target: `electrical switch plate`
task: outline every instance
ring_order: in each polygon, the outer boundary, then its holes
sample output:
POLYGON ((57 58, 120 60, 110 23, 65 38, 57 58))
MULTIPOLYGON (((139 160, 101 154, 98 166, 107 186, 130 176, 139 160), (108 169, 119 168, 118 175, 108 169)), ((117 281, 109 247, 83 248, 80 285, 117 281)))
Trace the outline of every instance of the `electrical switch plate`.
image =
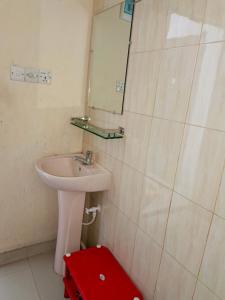
POLYGON ((44 84, 51 84, 52 76, 50 71, 44 70, 40 70, 39 75, 39 83, 44 84))
POLYGON ((26 82, 37 83, 39 82, 39 70, 32 68, 25 68, 25 80, 26 82))
POLYGON ((124 93, 124 81, 118 80, 116 82, 116 92, 120 93, 124 93))
POLYGON ((16 81, 25 81, 25 72, 24 68, 21 67, 16 65, 12 65, 11 68, 10 76, 11 80, 16 81))
POLYGON ((16 65, 12 65, 11 68, 10 72, 10 76, 11 80, 27 82, 45 84, 50 84, 52 79, 52 75, 50 71, 45 70, 41 70, 33 68, 24 68, 16 65))

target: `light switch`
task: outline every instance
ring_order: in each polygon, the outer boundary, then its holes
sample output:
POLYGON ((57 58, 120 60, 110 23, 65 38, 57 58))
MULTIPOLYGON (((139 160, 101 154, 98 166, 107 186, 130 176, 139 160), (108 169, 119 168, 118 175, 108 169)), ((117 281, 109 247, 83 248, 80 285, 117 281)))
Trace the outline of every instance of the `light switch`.
POLYGON ((39 70, 32 68, 26 68, 25 71, 25 80, 26 82, 37 83, 39 82, 39 70))
POLYGON ((16 81, 25 81, 25 72, 24 68, 21 67, 16 65, 12 65, 11 68, 10 76, 11 80, 16 81))

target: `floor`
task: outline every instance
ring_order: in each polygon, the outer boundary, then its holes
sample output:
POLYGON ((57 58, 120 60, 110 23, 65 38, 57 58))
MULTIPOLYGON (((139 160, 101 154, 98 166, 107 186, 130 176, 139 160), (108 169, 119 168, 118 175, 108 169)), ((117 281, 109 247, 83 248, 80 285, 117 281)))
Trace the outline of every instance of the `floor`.
POLYGON ((54 258, 53 253, 48 253, 35 256, 25 260, 17 262, 4 266, 0 267, 0 299, 9 300, 63 300, 63 286, 62 279, 54 273, 53 268, 53 262, 54 258))

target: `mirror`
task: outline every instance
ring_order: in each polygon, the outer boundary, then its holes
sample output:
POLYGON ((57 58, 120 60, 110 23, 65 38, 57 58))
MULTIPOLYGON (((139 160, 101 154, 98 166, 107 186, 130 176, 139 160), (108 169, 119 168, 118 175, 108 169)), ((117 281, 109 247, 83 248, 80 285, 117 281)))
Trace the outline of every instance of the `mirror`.
POLYGON ((119 114, 123 114, 123 106, 125 90, 128 58, 129 57, 130 39, 133 15, 133 0, 127 1, 127 0, 121 4, 116 5, 94 16, 94 20, 92 37, 91 56, 90 64, 89 83, 88 103, 90 107, 119 114))

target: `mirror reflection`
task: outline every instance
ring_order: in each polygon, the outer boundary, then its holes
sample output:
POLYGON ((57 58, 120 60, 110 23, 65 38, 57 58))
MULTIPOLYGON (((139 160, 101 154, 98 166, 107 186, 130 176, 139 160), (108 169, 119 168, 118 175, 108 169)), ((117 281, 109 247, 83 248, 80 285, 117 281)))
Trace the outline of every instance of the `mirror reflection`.
POLYGON ((123 107, 126 79, 126 72, 129 53, 130 37, 132 20, 133 8, 132 1, 127 1, 118 5, 116 5, 98 14, 94 17, 93 32, 92 37, 91 58, 89 80, 89 106, 94 108, 121 114, 123 111, 123 107))

